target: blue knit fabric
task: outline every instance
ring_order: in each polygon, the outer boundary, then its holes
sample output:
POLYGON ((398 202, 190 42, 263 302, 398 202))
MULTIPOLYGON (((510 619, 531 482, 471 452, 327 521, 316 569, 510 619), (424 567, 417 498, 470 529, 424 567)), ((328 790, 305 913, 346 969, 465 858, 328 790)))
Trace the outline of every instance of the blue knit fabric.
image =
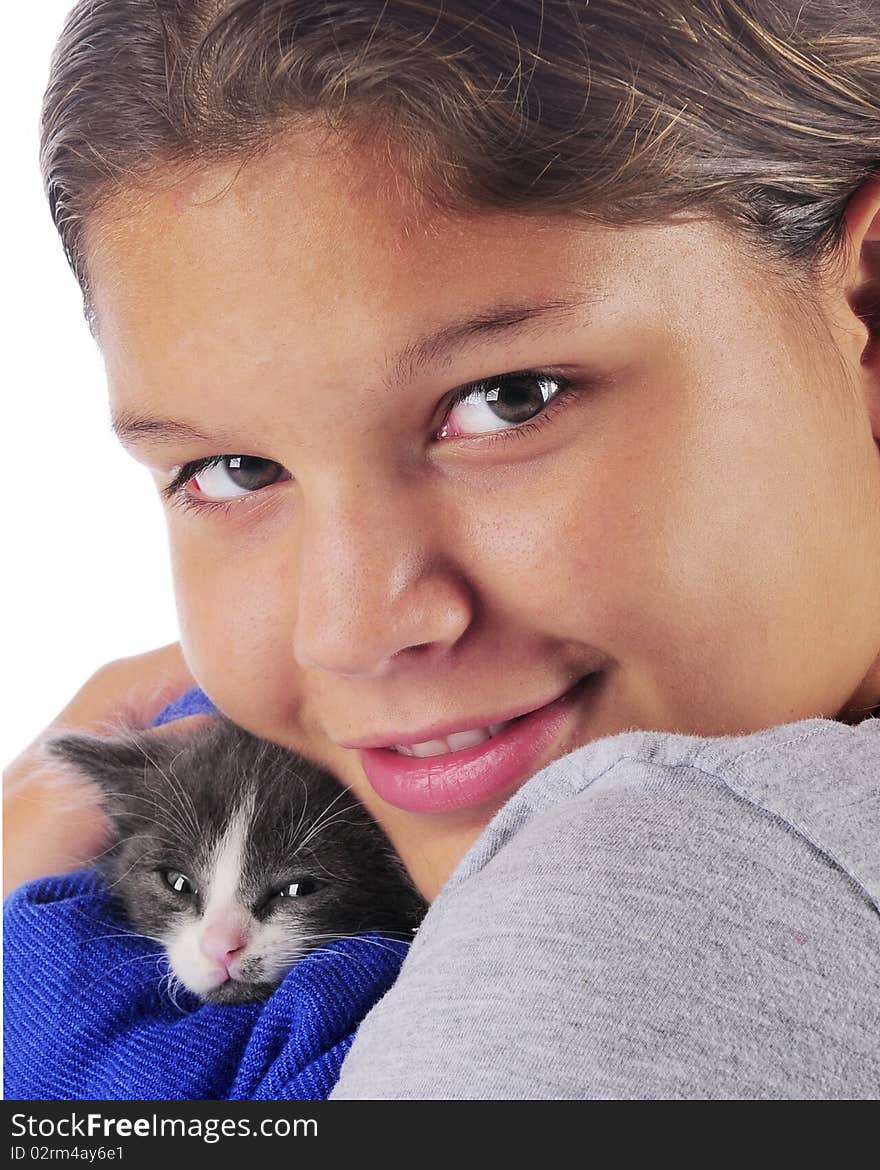
POLYGON ((156 717, 154 721, 154 726, 162 725, 191 715, 216 713, 216 709, 208 697, 201 689, 196 687, 185 692, 178 698, 166 706, 156 717))
MULTIPOLYGON (((32 881, 14 892, 4 905, 4 993, 5 1097, 16 1100, 185 1100, 189 1099, 322 1100, 328 1097, 360 1021, 395 980, 409 944, 375 934, 340 940, 297 963, 267 1003, 226 1006, 204 1004, 184 990, 171 1001, 162 974, 168 970, 161 948, 129 930, 112 895, 95 870, 32 881)), ((158 716, 156 723, 214 709, 202 692, 190 691, 158 716)))

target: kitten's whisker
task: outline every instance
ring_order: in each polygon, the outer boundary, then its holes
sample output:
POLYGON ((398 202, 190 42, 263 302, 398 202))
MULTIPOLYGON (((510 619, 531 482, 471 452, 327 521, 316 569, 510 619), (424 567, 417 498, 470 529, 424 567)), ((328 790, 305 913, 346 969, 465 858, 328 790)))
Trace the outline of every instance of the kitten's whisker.
POLYGON ((327 868, 320 858, 313 856, 311 859, 311 864, 320 870, 325 875, 344 885, 347 880, 351 880, 347 876, 334 873, 327 868))
MULTIPOLYGON (((397 953, 396 948, 389 946, 379 940, 355 935, 345 937, 359 937, 362 942, 368 945, 377 947, 381 949, 397 953)), ((394 941, 411 943, 413 936, 400 932, 400 938, 394 937, 397 932, 385 931, 389 936, 390 941, 394 941)))
POLYGON ((358 964, 369 971, 369 966, 366 962, 357 956, 347 954, 340 956, 340 952, 330 951, 323 948, 319 948, 309 952, 300 960, 303 964, 312 961, 326 961, 332 958, 336 958, 343 957, 346 961, 358 964))
POLYGON ((114 839, 108 847, 97 854, 91 860, 91 864, 94 864, 106 856, 119 846, 120 843, 118 839, 114 839))
MULTIPOLYGON (((93 922, 101 926, 114 925, 121 931, 125 931, 128 929, 124 923, 110 920, 109 924, 107 919, 103 918, 99 918, 87 913, 77 906, 76 913, 89 922, 93 922)), ((133 930, 127 932, 136 937, 141 937, 139 933, 133 930)))
POLYGON ((107 969, 106 974, 109 974, 120 968, 139 961, 150 960, 155 961, 156 957, 154 953, 148 953, 130 958, 107 969))
POLYGON ((163 985, 166 980, 166 976, 162 976, 159 981, 157 985, 157 990, 160 997, 167 997, 170 1002, 170 998, 167 994, 167 989, 163 985))
MULTIPOLYGON (((332 941, 341 941, 347 939, 358 939, 363 943, 396 953, 396 949, 376 939, 366 937, 357 932, 347 934, 333 933, 321 934, 299 935, 297 940, 306 943, 313 940, 324 939, 332 941)), ((398 939, 393 938, 394 934, 399 932, 383 931, 393 941, 411 941, 411 937, 405 935, 401 932, 402 937, 398 939)), ((292 957, 293 952, 281 952, 285 958, 292 957)), ((331 952, 335 953, 344 954, 344 952, 331 952)))
POLYGON ((169 961, 166 956, 161 956, 157 964, 157 968, 163 961, 168 967, 166 974, 161 977, 158 986, 160 993, 162 992, 162 984, 165 983, 165 993, 170 1003, 174 1006, 176 1010, 182 1014, 187 1014, 181 1007, 177 999, 177 994, 178 990, 181 985, 179 979, 174 972, 169 961))
MULTIPOLYGON (((329 826, 338 822, 345 814, 356 810, 356 806, 349 805, 339 810, 331 816, 326 815, 327 810, 325 810, 324 819, 315 824, 307 835, 305 839, 298 844, 297 848, 301 850, 319 833, 329 826)), ((344 822, 342 823, 347 823, 356 827, 364 822, 360 821, 354 821, 344 822)))
MULTIPOLYGON (((172 849, 178 847, 180 843, 170 838, 161 835, 157 832, 143 832, 145 833, 130 834, 116 841, 106 850, 93 859, 93 864, 106 854, 124 844, 138 840, 147 840, 156 842, 172 849)), ((143 819, 151 824, 155 824, 154 819, 148 816, 137 814, 129 814, 143 819)))
POLYGON ((184 985, 178 976, 172 972, 171 980, 169 984, 169 991, 170 997, 174 1005, 181 1014, 186 1014, 185 1010, 181 1007, 177 998, 178 994, 184 989, 184 985))
POLYGON ((105 939, 120 938, 125 938, 146 939, 155 943, 161 946, 165 946, 162 940, 154 936, 133 931, 126 931, 116 933, 91 936, 82 940, 82 944, 90 943, 105 939))
POLYGON ((171 783, 171 777, 180 795, 179 806, 187 818, 193 831, 198 835, 198 814, 191 796, 179 778, 174 770, 174 766, 182 753, 183 748, 171 761, 169 768, 170 777, 165 778, 171 783))
POLYGON ((330 801, 325 808, 319 815, 305 839, 298 844, 297 848, 302 849, 308 842, 323 826, 322 820, 329 814, 330 810, 337 801, 343 797, 350 794, 345 787, 340 787, 339 791, 330 801))
POLYGON ((108 889, 113 890, 115 886, 119 885, 138 865, 141 859, 136 857, 135 859, 126 871, 113 882, 108 883, 108 889))
POLYGON ((289 849, 293 851, 295 839, 300 830, 304 820, 308 806, 308 787, 303 777, 297 772, 293 773, 303 786, 303 801, 299 821, 296 826, 292 831, 290 825, 286 840, 286 844, 289 849))
MULTIPOLYGON (((335 931, 329 931, 327 932, 317 932, 303 933, 297 932, 296 936, 297 940, 328 939, 338 940, 342 939, 363 937, 360 931, 345 932, 335 931)), ((373 932, 382 928, 369 928, 373 932)), ((368 928, 363 929, 365 934, 368 928)))
MULTIPOLYGON (((356 805, 348 804, 330 814, 329 806, 314 823, 304 839, 299 843, 298 848, 303 848, 313 836, 320 832, 330 824, 337 822, 348 813, 360 811, 356 805)), ((363 819, 345 822, 356 826, 362 822, 363 819)), ((348 795, 347 790, 343 790, 343 794, 348 795)))

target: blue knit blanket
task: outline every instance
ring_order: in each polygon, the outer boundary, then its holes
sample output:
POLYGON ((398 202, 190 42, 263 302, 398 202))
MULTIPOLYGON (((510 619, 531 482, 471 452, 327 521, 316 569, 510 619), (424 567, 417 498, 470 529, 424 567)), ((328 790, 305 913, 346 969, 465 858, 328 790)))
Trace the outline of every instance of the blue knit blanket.
MULTIPOLYGON (((4 1096, 17 1100, 187 1100, 191 1099, 320 1100, 328 1098, 360 1021, 394 982, 409 945, 377 934, 339 940, 298 962, 266 1003, 225 1006, 206 1004, 183 990, 171 1000, 160 977, 167 968, 158 945, 130 932, 112 895, 94 870, 33 881, 15 891, 4 905, 4 1096)), ((193 690, 159 714, 157 725, 188 714, 213 711, 203 693, 193 690)))

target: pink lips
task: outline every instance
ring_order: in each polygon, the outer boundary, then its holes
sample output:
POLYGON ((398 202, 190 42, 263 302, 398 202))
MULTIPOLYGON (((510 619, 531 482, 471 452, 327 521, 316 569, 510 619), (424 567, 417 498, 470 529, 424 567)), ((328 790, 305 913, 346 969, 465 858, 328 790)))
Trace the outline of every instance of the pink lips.
POLYGON ((367 780, 382 799, 398 808, 415 812, 446 812, 480 804, 516 787, 535 772, 578 706, 582 691, 596 676, 592 674, 552 702, 516 720, 497 736, 473 747, 437 756, 421 758, 406 756, 388 748, 369 748, 360 750, 359 755, 367 780))

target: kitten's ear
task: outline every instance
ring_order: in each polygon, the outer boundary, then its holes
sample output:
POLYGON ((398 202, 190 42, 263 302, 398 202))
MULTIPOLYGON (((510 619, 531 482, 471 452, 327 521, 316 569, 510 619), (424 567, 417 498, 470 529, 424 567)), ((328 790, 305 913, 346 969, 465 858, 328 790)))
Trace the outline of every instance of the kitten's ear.
POLYGON ((58 733, 47 738, 43 746, 47 754, 64 761, 81 775, 97 784, 104 795, 106 804, 111 808, 125 803, 125 797, 145 787, 145 772, 156 767, 163 768, 169 764, 176 753, 174 746, 162 738, 142 732, 133 731, 124 735, 105 737, 81 733, 58 733))

